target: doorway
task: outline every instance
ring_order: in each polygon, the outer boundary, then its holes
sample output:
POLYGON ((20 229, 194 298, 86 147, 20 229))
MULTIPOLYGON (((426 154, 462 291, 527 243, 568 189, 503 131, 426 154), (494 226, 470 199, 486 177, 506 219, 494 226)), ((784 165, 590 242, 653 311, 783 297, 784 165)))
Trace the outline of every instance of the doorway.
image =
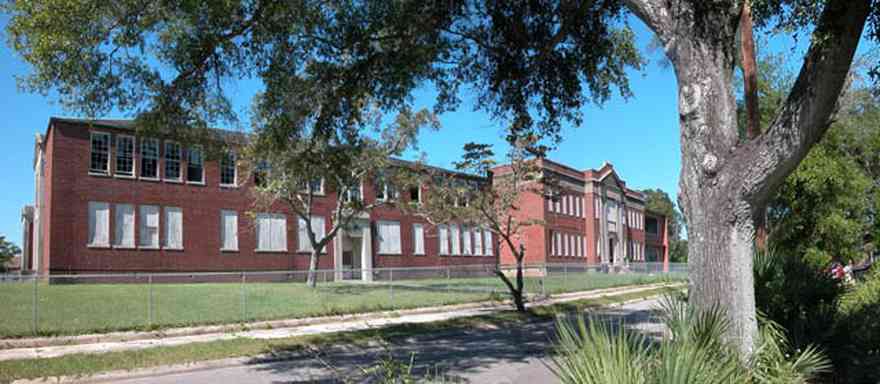
POLYGON ((353 234, 346 231, 342 234, 342 259, 343 279, 349 280, 354 279, 361 279, 362 259, 363 239, 360 232, 353 234))
POLYGON ((615 239, 611 238, 609 240, 609 260, 611 264, 615 264, 615 239))

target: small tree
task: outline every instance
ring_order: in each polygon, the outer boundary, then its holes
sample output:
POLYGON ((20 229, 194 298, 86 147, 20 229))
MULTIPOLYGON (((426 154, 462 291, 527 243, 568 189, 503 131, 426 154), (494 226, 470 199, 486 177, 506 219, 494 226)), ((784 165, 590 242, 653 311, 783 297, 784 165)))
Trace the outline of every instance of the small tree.
POLYGON ((14 256, 21 252, 18 246, 11 242, 6 240, 6 238, 4 235, 0 235, 0 271, 6 272, 7 268, 7 263, 12 260, 14 256))
POLYGON ((457 170, 468 176, 436 170, 421 173, 428 176, 427 184, 431 186, 430 192, 420 205, 411 207, 417 215, 424 217, 434 225, 461 223, 481 227, 496 235, 502 245, 508 247, 515 260, 515 276, 513 280, 508 276, 500 260, 500 253, 496 251, 496 262, 494 274, 499 277, 508 289, 517 311, 525 312, 523 269, 526 248, 523 231, 526 227, 543 224, 542 218, 530 217, 521 207, 522 198, 528 194, 548 195, 551 180, 542 173, 538 159, 544 151, 543 147, 536 146, 534 137, 515 142, 508 155, 509 164, 492 173, 497 164, 493 159, 494 154, 489 145, 471 143, 464 145, 465 153, 462 161, 455 164, 457 170), (491 176, 487 181, 477 182, 474 177, 491 176))
MULTIPOLYGON (((414 144, 419 128, 428 125, 436 126, 437 121, 431 113, 425 111, 413 112, 405 107, 393 122, 381 128, 380 119, 364 119, 373 123, 376 130, 363 129, 358 122, 337 131, 306 129, 295 126, 260 125, 255 130, 251 141, 244 151, 243 162, 254 179, 255 211, 282 204, 304 223, 306 238, 298 241, 307 241, 310 246, 309 271, 306 284, 315 287, 319 259, 332 239, 355 219, 380 206, 395 204, 395 199, 390 198, 366 202, 362 195, 362 184, 372 177, 382 180, 383 174, 394 171, 392 156, 397 156, 414 144), (314 217, 318 204, 333 202, 330 208, 330 228, 327 232, 314 217)), ((367 115, 379 116, 378 110, 367 115)), ((390 175, 385 175, 387 181, 391 179, 390 175)))

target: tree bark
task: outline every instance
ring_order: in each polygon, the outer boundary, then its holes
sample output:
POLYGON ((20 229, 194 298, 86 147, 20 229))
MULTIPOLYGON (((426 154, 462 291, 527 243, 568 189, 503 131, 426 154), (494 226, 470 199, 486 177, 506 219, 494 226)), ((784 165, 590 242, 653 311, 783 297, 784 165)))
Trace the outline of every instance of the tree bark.
POLYGON ((718 307, 725 311, 731 325, 727 337, 746 359, 753 353, 757 334, 752 264, 757 222, 763 218, 763 210, 773 193, 826 131, 848 72, 870 9, 871 0, 832 0, 827 3, 817 24, 816 33, 797 80, 786 101, 767 131, 744 143, 739 143, 732 78, 736 56, 736 33, 732 19, 740 15, 733 1, 722 7, 696 9, 693 2, 669 0, 625 0, 626 5, 656 33, 675 69, 678 85, 682 161, 679 202, 687 219, 690 275, 690 299, 701 310, 718 307))
POLYGON ((317 246, 312 248, 314 248, 310 255, 309 267, 307 277, 307 286, 312 288, 316 288, 316 281, 318 261, 320 256, 320 252, 317 246))

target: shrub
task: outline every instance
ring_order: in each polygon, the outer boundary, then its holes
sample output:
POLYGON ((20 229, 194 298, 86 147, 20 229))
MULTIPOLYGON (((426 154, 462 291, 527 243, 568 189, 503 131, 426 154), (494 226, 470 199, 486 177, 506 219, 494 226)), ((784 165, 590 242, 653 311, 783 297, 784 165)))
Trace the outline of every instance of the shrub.
POLYGON ((875 270, 862 282, 841 297, 839 306, 840 310, 834 327, 835 331, 835 336, 830 349, 834 358, 835 368, 842 382, 855 383, 880 383, 880 270, 875 270))

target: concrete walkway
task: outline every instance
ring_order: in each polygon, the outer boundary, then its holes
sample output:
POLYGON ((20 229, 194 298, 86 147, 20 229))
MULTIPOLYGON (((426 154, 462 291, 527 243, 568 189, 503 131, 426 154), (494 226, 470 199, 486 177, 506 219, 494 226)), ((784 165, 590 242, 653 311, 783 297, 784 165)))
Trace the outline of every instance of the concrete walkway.
MULTIPOLYGON (((513 327, 498 327, 491 324, 415 335, 402 339, 395 339, 384 345, 329 345, 289 351, 269 358, 263 357, 236 358, 184 365, 152 368, 126 372, 115 372, 84 378, 61 379, 61 382, 144 384, 202 383, 206 384, 247 383, 269 384, 288 383, 373 383, 363 370, 370 368, 390 355, 397 361, 406 364, 413 358, 413 372, 416 377, 431 376, 440 382, 461 383, 493 383, 516 384, 554 383, 559 382, 552 370, 553 363, 549 357, 556 332, 554 321, 536 319, 513 327)), ((616 324, 622 321, 627 327, 651 334, 658 334, 663 331, 654 312, 655 300, 645 300, 612 308, 607 307, 590 310, 590 315, 616 324)))
MULTIPOLYGON (((237 338, 276 339, 300 336, 372 329, 407 323, 426 323, 487 314, 509 309, 508 305, 484 304, 427 308, 406 311, 386 312, 364 316, 341 316, 334 319, 320 318, 314 324, 301 324, 289 327, 233 332, 203 333, 157 338, 108 341, 70 345, 55 345, 6 349, 0 350, 0 361, 4 360, 48 358, 80 353, 101 353, 143 349, 164 346, 174 346, 192 343, 232 339, 237 338)), ((546 300, 530 305, 549 305, 558 303, 638 292, 664 287, 680 287, 682 284, 654 284, 641 286, 616 288, 558 295, 546 300)), ((77 337, 82 340, 91 340, 93 336, 77 337)))

